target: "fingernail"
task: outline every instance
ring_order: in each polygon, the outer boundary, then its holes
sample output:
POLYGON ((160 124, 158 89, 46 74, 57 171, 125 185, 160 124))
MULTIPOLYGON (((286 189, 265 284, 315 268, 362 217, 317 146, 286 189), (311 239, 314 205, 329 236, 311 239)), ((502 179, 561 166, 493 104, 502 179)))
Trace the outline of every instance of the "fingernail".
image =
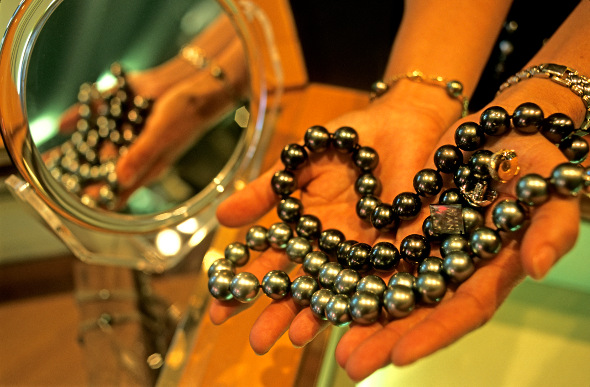
POLYGON ((540 249, 536 255, 533 264, 531 276, 536 279, 541 279, 546 276, 548 272, 554 264, 557 258, 554 249, 548 246, 545 246, 540 249))

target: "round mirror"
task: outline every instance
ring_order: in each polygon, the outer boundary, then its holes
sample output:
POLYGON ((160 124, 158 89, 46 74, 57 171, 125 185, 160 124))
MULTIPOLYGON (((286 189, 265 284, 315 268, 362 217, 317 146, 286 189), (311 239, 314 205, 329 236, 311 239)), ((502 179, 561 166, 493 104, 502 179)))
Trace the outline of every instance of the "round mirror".
POLYGON ((18 195, 32 206, 79 257, 85 260, 159 271, 173 265, 214 226, 214 209, 223 197, 257 173, 258 159, 263 150, 270 116, 274 113, 280 89, 280 71, 272 57, 272 38, 257 24, 256 9, 251 3, 209 0, 179 0, 172 2, 146 2, 142 0, 89 2, 82 0, 25 0, 18 5, 7 27, 0 56, 2 134, 7 149, 24 182, 14 178, 9 184, 18 195))

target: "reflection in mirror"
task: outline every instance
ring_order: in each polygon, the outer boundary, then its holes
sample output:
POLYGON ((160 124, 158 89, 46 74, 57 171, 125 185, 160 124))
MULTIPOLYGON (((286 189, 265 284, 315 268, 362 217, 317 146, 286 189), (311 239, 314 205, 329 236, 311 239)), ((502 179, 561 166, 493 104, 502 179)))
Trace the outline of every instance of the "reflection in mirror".
POLYGON ((175 207, 194 196, 210 183, 228 161, 248 124, 237 119, 246 107, 246 62, 241 42, 233 27, 217 3, 210 0, 177 0, 173 2, 146 2, 142 0, 89 2, 82 0, 69 0, 61 3, 52 13, 38 36, 31 55, 26 80, 26 108, 32 137, 53 177, 87 206, 130 214, 152 214, 175 207))

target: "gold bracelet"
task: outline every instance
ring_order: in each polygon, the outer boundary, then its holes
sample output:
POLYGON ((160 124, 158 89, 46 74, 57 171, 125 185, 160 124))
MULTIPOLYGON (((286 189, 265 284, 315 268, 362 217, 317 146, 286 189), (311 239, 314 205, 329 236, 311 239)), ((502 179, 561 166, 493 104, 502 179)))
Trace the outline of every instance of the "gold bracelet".
POLYGON ((446 90, 448 95, 453 98, 458 100, 462 106, 462 111, 461 116, 465 117, 468 113, 469 98, 463 95, 463 86, 461 82, 454 80, 447 80, 440 76, 425 76, 421 71, 415 70, 408 73, 394 76, 385 81, 378 81, 373 84, 370 96, 371 101, 381 96, 388 91, 391 86, 396 82, 402 79, 406 79, 417 82, 422 82, 433 85, 442 87, 446 90))
POLYGON ((499 94, 509 87, 518 83, 523 80, 528 79, 533 77, 549 79, 556 83, 569 88, 575 94, 581 98, 586 110, 585 118, 579 130, 586 133, 590 131, 590 79, 580 74, 575 70, 566 66, 549 63, 545 63, 537 66, 533 66, 523 70, 511 77, 501 85, 496 95, 499 94))
POLYGON ((209 67, 209 74, 214 78, 221 82, 226 93, 233 99, 237 99, 237 94, 233 88, 228 82, 224 71, 219 65, 209 59, 205 53, 204 50, 196 46, 186 45, 180 51, 180 57, 188 62, 198 70, 203 70, 209 67))

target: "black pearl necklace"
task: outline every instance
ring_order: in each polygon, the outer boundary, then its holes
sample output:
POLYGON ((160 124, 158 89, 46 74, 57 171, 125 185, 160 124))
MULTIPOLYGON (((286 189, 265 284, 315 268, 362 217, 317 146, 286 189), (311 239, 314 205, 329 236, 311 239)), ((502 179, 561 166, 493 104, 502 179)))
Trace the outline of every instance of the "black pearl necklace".
POLYGON ((270 186, 281 199, 276 207, 280 221, 267 228, 258 225, 250 228, 246 236, 246 243, 234 242, 226 248, 223 258, 213 262, 208 271, 210 293, 218 300, 236 299, 242 302, 250 302, 258 296, 260 288, 270 298, 276 300, 289 296, 301 307, 309 306, 314 315, 339 326, 354 321, 361 324, 372 324, 384 314, 393 319, 406 316, 419 304, 428 305, 438 303, 445 294, 449 283, 458 285, 468 279, 475 270, 477 262, 494 258, 502 248, 501 233, 515 231, 524 226, 528 218, 529 208, 546 203, 552 193, 567 197, 576 195, 582 190, 590 191, 590 170, 579 165, 588 155, 589 145, 576 131, 571 118, 559 113, 545 118, 540 107, 532 103, 524 103, 517 107, 511 116, 503 107, 490 107, 481 114, 479 123, 467 122, 460 125, 455 131, 455 145, 443 145, 436 150, 434 158, 435 169, 425 168, 416 174, 413 181, 415 192, 402 192, 393 199, 392 204, 382 202, 379 198, 381 183, 373 173, 379 162, 378 154, 372 147, 360 146, 357 132, 349 127, 341 127, 331 134, 322 126, 313 126, 306 131, 303 145, 291 144, 284 147, 280 157, 285 169, 274 173, 270 186), (321 153, 331 150, 349 155, 360 176, 355 183, 355 190, 360 197, 356 207, 357 216, 383 233, 397 228, 402 221, 415 219, 422 207, 422 199, 439 195, 438 204, 430 206, 431 213, 422 224, 423 235, 413 233, 403 238, 398 248, 390 242, 379 242, 372 246, 361 241, 348 240, 340 230, 323 228, 320 219, 305 212, 301 201, 291 196, 298 187, 296 173, 309 162, 308 152, 321 153), (503 150, 496 153, 482 149, 488 136, 501 136, 512 128, 523 134, 539 132, 558 147, 570 162, 558 164, 548 178, 533 173, 520 177, 516 186, 515 199, 496 200, 495 184, 505 183, 519 172, 518 159, 513 151, 503 150), (284 271, 274 270, 266 274, 261 282, 249 272, 236 273, 236 268, 245 265, 249 258, 249 250, 263 251, 269 248, 284 249, 290 261, 302 265, 305 274, 292 281, 284 271), (392 275, 387 284, 376 274, 366 274, 372 270, 385 273, 395 271, 401 259, 412 265, 414 272, 398 272, 392 275), (485 226, 481 211, 493 203, 492 218, 495 228, 485 226), (451 174, 456 187, 442 192, 442 173, 451 174), (441 257, 432 256, 433 248, 438 244, 441 257), (464 151, 473 152, 465 164, 463 155, 464 151))

